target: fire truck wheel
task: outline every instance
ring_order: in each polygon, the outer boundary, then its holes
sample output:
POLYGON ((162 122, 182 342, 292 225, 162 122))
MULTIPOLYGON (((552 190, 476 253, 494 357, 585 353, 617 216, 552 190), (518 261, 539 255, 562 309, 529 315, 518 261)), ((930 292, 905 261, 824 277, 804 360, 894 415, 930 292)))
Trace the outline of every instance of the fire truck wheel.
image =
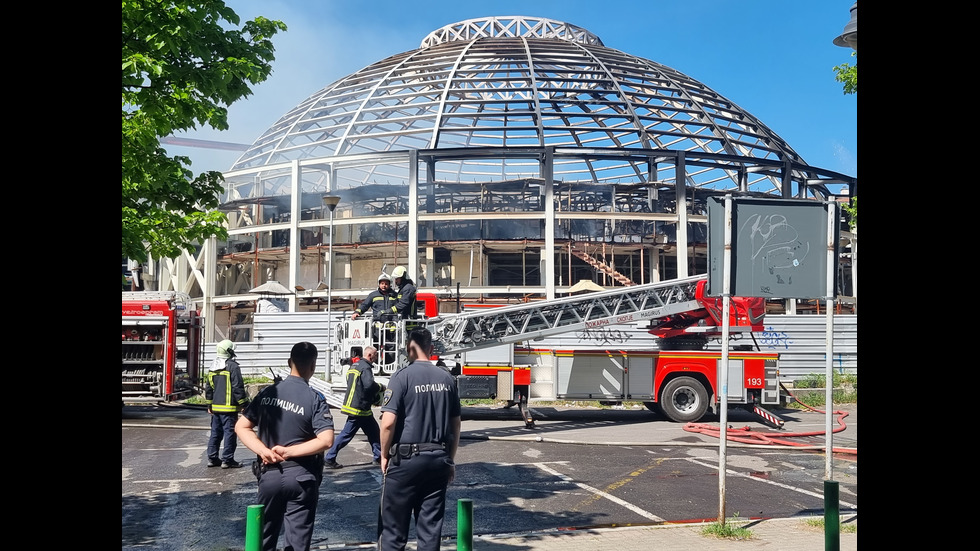
POLYGON ((696 379, 682 376, 671 380, 664 386, 659 403, 663 412, 667 417, 676 422, 695 422, 701 419, 708 409, 708 395, 703 385, 696 379))

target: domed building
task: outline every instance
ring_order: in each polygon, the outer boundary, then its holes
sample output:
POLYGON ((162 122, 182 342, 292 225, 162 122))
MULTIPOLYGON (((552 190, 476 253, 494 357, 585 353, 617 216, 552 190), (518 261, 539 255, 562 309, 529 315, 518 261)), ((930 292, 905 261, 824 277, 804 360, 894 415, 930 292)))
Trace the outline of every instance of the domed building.
MULTIPOLYGON (((277 280, 291 293, 277 296, 288 310, 349 310, 375 288, 378 274, 403 264, 421 291, 434 293, 456 312, 454 302, 514 303, 561 297, 583 279, 607 288, 707 273, 707 198, 732 193, 760 197, 829 201, 856 195, 856 178, 810 166, 765 124, 711 88, 670 67, 611 48, 585 28, 544 18, 515 16, 474 19, 445 26, 424 37, 417 49, 392 55, 324 87, 293 108, 260 136, 225 174, 227 188, 220 208, 228 213, 229 240, 207 242, 198 252, 198 265, 179 270, 203 298, 207 340, 248 340, 248 317, 256 308, 258 286, 277 280)), ((849 273, 840 295, 853 296, 849 273)))

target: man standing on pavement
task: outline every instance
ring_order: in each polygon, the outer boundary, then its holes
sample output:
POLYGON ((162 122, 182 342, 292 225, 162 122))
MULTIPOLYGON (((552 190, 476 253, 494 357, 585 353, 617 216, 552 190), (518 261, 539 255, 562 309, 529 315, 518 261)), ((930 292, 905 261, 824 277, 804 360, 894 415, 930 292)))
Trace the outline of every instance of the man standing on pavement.
POLYGON ((243 465, 234 458, 237 447, 235 428, 239 412, 248 400, 239 364, 235 361, 234 342, 226 339, 217 344, 215 357, 205 379, 205 397, 207 401, 211 427, 207 448, 208 467, 237 468, 243 465))
POLYGON ((264 505, 261 531, 262 551, 276 551, 280 530, 284 528, 285 549, 297 551, 310 549, 323 472, 323 452, 334 443, 333 419, 325 398, 307 383, 314 373, 318 352, 311 342, 299 342, 292 347, 289 360, 290 376, 262 390, 244 411, 235 428, 240 441, 258 456, 253 466, 253 473, 258 477, 258 504, 264 505), (258 426, 258 435, 253 429, 258 426))
POLYGON ((349 367, 346 373, 347 391, 340 410, 348 416, 343 430, 325 456, 325 469, 339 469, 344 466, 336 462, 339 451, 349 444, 360 429, 371 443, 374 465, 380 465, 381 451, 379 425, 370 407, 376 402, 382 386, 374 380, 373 365, 377 358, 378 350, 370 346, 364 349, 362 358, 355 364, 349 367))
POLYGON ((461 426, 461 405, 455 381, 447 371, 429 361, 433 349, 429 329, 417 328, 410 333, 407 344, 410 363, 392 375, 382 401, 381 436, 382 455, 381 466, 384 473, 381 502, 380 551, 403 551, 407 543, 410 520, 414 514, 418 551, 438 551, 440 547, 447 488, 455 477, 455 457, 459 442, 461 426))

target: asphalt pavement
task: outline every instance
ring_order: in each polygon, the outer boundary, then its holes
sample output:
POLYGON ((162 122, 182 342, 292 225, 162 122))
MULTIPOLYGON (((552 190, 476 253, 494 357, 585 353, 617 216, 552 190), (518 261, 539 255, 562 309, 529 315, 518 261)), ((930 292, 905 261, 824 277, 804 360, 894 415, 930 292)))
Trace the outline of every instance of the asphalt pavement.
MULTIPOLYGON (((756 549, 770 551, 854 551, 858 549, 857 513, 841 514, 837 533, 825 531, 822 515, 752 520, 729 519, 725 521, 730 528, 744 528, 743 537, 725 538, 703 533, 711 523, 664 524, 563 529, 518 533, 468 536, 457 534, 457 538, 444 540, 442 549, 446 551, 597 551, 658 549, 700 551, 743 551, 756 549)), ((856 458, 857 445, 856 404, 846 404, 846 415, 831 413, 831 417, 848 426, 843 433, 834 435, 832 445, 835 450, 844 449, 856 458)), ((627 441, 635 445, 655 445, 662 434, 664 445, 676 435, 677 424, 666 424, 667 431, 659 432, 650 430, 615 433, 608 435, 612 440, 627 441)), ((536 418, 537 435, 532 438, 551 439, 546 409, 532 407, 532 413, 545 414, 536 418)), ((594 439, 596 435, 563 429, 560 435, 563 441, 594 439)), ((374 549, 373 545, 353 545, 335 544, 322 546, 316 549, 336 551, 343 550, 374 549)), ((718 441, 714 435, 698 435, 703 442, 718 441)), ((467 415, 479 419, 479 409, 470 407, 467 415)), ((415 542, 411 539, 406 550, 416 551, 415 542)), ((825 414, 810 412, 809 417, 825 418, 825 414)), ((737 421, 746 419, 735 413, 737 421)), ((736 428, 734 419, 728 426, 736 428)), ((732 442, 732 446, 749 445, 732 442)), ((473 428, 474 423, 467 422, 468 427, 473 428)))
MULTIPOLYGON (((751 550, 824 551, 834 549, 842 551, 854 551, 858 549, 857 514, 842 519, 836 539, 821 528, 808 523, 803 518, 773 519, 736 523, 750 534, 743 538, 724 538, 703 534, 705 524, 686 524, 597 528, 547 531, 515 534, 500 534, 488 536, 475 536, 464 541, 443 541, 442 550, 450 551, 595 551, 660 549, 698 551, 742 551, 751 550)), ((376 547, 370 544, 350 545, 339 544, 316 547, 312 549, 336 551, 370 550, 376 547)), ((415 542, 410 540, 406 551, 416 551, 415 542)))
MULTIPOLYGON (((844 511, 840 518, 840 530, 835 534, 827 533, 822 526, 822 511, 812 510, 812 515, 787 518, 733 518, 726 520, 727 526, 744 528, 745 536, 738 538, 721 538, 703 532, 710 523, 694 521, 624 525, 574 526, 508 533, 497 530, 492 534, 480 533, 444 538, 442 549, 446 551, 597 551, 639 549, 676 549, 706 551, 742 551, 756 549, 798 551, 854 551, 858 548, 857 515, 855 506, 844 511)), ((511 411, 513 419, 508 420, 499 408, 472 406, 464 408, 464 438, 478 440, 542 441, 635 446, 715 446, 719 440, 717 434, 688 431, 679 423, 659 422, 638 424, 607 422, 617 417, 616 412, 607 410, 591 412, 576 409, 573 416, 559 406, 531 404, 531 412, 535 420, 535 429, 529 432, 523 425, 517 412, 511 411)), ((847 411, 845 417, 834 413, 835 425, 846 426, 845 430, 834 435, 832 444, 855 470, 846 476, 856 476, 857 428, 857 404, 846 404, 841 408, 847 411)), ((796 412, 791 430, 822 430, 826 415, 815 412, 796 412)), ((311 549, 333 551, 374 549, 373 545, 360 542, 326 541, 322 538, 311 549)), ((737 432, 742 425, 761 428, 749 413, 733 411, 727 419, 729 430, 737 432)), ((817 454, 826 441, 822 435, 803 439, 817 454)), ((474 504, 473 531, 479 533, 481 508, 474 504)), ((732 440, 729 433, 729 447, 765 447, 732 440)), ((705 423, 717 427, 719 418, 705 419, 705 423)), ((407 551, 416 551, 414 539, 410 538, 407 551)), ((343 415, 335 411, 336 423, 343 424, 343 415)), ((856 495, 845 497, 842 501, 856 501, 856 495)), ((856 477, 847 482, 856 488, 856 477)), ((447 509, 456 507, 456 503, 447 503, 447 509)))

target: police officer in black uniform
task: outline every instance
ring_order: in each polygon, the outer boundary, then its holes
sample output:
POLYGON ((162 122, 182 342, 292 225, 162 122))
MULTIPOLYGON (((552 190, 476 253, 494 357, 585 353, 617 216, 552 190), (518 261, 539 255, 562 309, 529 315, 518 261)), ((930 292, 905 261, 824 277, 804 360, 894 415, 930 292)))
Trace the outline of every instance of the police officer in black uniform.
POLYGON ((289 362, 291 373, 285 379, 261 391, 244 411, 235 428, 239 440, 258 456, 252 470, 258 478, 258 503, 264 505, 261 535, 262 551, 276 551, 280 530, 284 527, 285 550, 310 550, 315 515, 323 473, 323 452, 332 446, 334 435, 333 419, 325 398, 307 384, 314 373, 318 351, 311 342, 299 342, 292 347, 289 362), (258 434, 253 430, 258 425, 258 434))
POLYGON ((384 475, 381 503, 379 551, 404 551, 407 542, 410 520, 415 515, 418 551, 439 551, 447 488, 455 477, 455 457, 459 441, 461 425, 461 405, 455 381, 447 371, 429 361, 432 350, 432 337, 428 329, 418 327, 409 334, 407 347, 410 364, 392 374, 382 402, 381 435, 382 457, 381 465, 384 475))

